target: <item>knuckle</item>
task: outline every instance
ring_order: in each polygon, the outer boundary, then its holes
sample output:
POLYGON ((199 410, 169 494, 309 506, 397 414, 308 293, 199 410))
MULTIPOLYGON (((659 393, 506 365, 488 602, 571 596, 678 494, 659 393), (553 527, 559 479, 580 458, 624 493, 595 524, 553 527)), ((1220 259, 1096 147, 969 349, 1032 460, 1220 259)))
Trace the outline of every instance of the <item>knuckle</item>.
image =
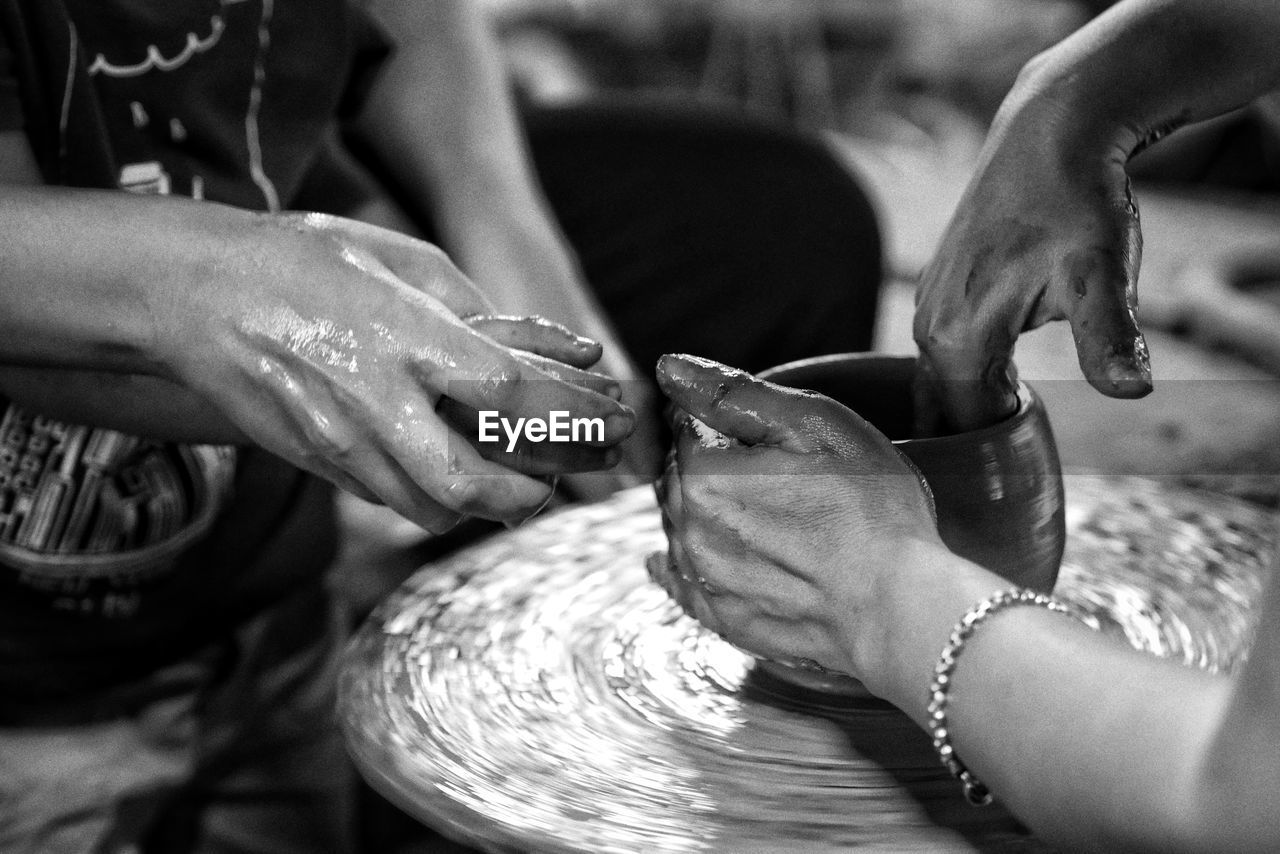
POLYGON ((732 499, 734 491, 732 477, 713 474, 703 474, 683 478, 681 485, 684 506, 687 512, 701 516, 713 512, 716 507, 732 499))
POLYGON ((443 487, 440 499, 440 503, 451 512, 470 515, 487 509, 487 505, 478 477, 462 474, 450 477, 443 487))
POLYGON ((341 428, 330 418, 317 412, 312 414, 302 425, 301 437, 305 447, 305 453, 312 458, 318 459, 342 461, 351 459, 358 447, 358 443, 349 431, 341 428))
POLYGON ((520 363, 514 356, 507 353, 499 353, 477 378, 479 397, 500 408, 510 405, 518 400, 524 389, 526 379, 520 363))
POLYGON ((425 241, 415 242, 415 248, 419 253, 424 263, 436 265, 444 269, 454 269, 454 265, 445 252, 441 248, 434 244, 425 241))

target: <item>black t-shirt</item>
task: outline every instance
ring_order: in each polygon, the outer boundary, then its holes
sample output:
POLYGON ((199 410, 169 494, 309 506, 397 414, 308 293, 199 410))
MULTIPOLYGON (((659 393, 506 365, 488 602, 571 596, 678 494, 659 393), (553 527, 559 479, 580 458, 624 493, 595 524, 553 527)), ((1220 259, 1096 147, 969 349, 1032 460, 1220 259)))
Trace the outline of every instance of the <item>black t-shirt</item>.
MULTIPOLYGON (((6 703, 91 692, 138 676, 195 648, 325 568, 335 545, 329 489, 261 450, 159 444, 109 430, 52 421, 0 399, 0 719, 6 703)), ((47 183, 185 195, 264 211, 287 208, 316 160, 352 77, 353 57, 377 52, 366 25, 342 0, 0 0, 0 130, 25 130, 47 183)))

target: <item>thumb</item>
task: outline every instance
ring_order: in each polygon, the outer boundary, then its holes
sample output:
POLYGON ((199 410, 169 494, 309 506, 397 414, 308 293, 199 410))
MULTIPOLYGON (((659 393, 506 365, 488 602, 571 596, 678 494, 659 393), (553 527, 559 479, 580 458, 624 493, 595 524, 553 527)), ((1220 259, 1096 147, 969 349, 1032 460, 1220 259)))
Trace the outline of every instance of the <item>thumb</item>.
POLYGON ((1105 395, 1118 398, 1140 398, 1152 391, 1151 367, 1146 341, 1138 326, 1135 314, 1136 304, 1137 249, 1122 248, 1095 248, 1067 257, 1065 269, 1067 289, 1065 314, 1071 325, 1081 371, 1092 386, 1105 395))
POLYGON ((1055 289, 1059 311, 1071 322, 1080 367, 1087 380, 1101 393, 1116 398, 1141 398, 1152 390, 1150 363, 1146 342, 1136 322, 1137 291, 1136 286, 1142 251, 1142 236, 1136 199, 1127 176, 1120 174, 1112 184, 1105 211, 1098 214, 1099 238, 1064 255, 1055 289))
POLYGON ((795 450, 802 450, 809 445, 790 425, 797 420, 796 402, 804 398, 804 393, 767 383, 746 372, 709 360, 682 354, 665 354, 658 360, 657 379, 659 386, 675 405, 716 431, 747 445, 773 445, 795 450))

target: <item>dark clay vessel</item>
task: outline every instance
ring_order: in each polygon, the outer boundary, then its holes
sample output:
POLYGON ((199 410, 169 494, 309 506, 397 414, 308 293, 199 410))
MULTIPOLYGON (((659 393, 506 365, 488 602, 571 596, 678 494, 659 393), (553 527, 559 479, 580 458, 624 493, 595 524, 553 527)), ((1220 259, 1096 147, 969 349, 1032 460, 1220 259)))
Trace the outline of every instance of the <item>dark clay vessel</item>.
POLYGON ((762 371, 759 377, 783 385, 814 390, 843 403, 888 436, 920 470, 935 494, 940 535, 951 550, 1009 579, 1012 583, 1046 592, 1054 587, 1066 540, 1061 468, 1047 413, 1032 388, 1020 383, 1018 411, 998 424, 976 431, 925 439, 912 438, 914 357, 867 353, 852 353, 810 358, 762 371))

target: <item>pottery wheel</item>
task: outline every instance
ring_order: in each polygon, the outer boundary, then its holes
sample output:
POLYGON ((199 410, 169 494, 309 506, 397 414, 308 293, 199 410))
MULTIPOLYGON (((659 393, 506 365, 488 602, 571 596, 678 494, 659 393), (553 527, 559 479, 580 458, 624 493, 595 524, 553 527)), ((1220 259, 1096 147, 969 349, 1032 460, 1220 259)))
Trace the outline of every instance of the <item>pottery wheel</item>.
MULTIPOLYGON (((1000 808, 972 809, 938 764, 927 740, 903 714, 880 702, 804 695, 753 669, 753 660, 688 619, 645 574, 644 556, 666 546, 650 490, 624 491, 607 502, 561 511, 421 569, 377 609, 352 642, 342 675, 340 710, 352 754, 371 785, 417 818, 472 845, 494 851, 766 852, 1039 850, 1042 846, 1000 808)), ((1239 664, 1274 541, 1272 514, 1237 500, 1137 478, 1071 476, 1067 481, 1069 543, 1057 592, 1108 630, 1151 652, 1224 672, 1239 664)))

